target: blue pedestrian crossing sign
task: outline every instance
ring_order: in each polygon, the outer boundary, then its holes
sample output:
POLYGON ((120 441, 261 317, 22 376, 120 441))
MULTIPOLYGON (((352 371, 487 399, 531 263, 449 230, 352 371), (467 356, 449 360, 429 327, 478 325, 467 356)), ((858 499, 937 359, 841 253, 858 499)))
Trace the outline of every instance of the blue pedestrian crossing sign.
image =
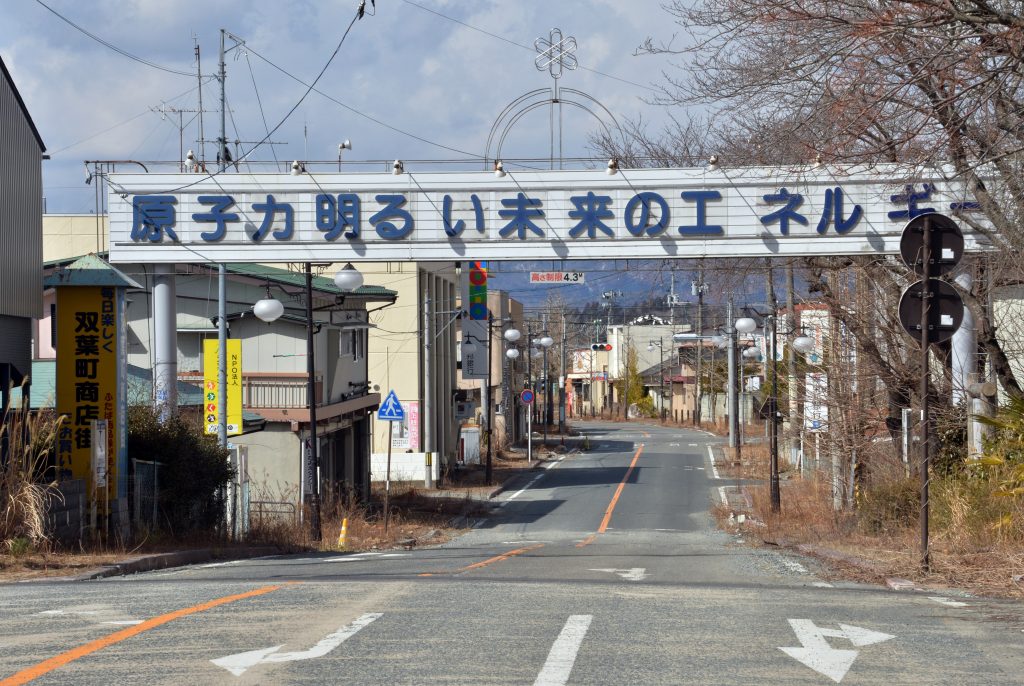
POLYGON ((391 390, 379 408, 377 415, 378 420, 389 421, 400 421, 404 420, 405 416, 404 410, 400 403, 394 390, 391 390))

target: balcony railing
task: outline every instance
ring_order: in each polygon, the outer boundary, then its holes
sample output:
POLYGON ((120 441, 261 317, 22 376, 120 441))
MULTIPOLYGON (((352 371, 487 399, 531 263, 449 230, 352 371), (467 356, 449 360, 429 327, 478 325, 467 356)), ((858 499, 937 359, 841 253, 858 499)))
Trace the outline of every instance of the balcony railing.
MULTIPOLYGON (((300 373, 265 373, 255 372, 242 374, 242 397, 243 407, 255 409, 294 409, 308 407, 307 384, 307 375, 300 373)), ((203 375, 198 373, 179 373, 179 380, 202 387, 204 380, 203 375)), ((318 374, 315 378, 317 399, 322 398, 322 377, 318 374)))

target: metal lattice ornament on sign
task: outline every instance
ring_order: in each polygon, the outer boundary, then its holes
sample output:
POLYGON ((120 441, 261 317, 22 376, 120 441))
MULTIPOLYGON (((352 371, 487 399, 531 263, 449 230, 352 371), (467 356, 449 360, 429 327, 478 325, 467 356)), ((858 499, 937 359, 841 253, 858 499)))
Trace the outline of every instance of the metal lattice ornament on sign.
POLYGON ((557 79, 561 77, 564 69, 575 70, 578 64, 575 54, 577 47, 575 36, 563 37, 561 30, 554 27, 549 34, 549 38, 537 38, 534 43, 538 55, 535 59, 535 65, 539 71, 548 70, 552 78, 557 79))

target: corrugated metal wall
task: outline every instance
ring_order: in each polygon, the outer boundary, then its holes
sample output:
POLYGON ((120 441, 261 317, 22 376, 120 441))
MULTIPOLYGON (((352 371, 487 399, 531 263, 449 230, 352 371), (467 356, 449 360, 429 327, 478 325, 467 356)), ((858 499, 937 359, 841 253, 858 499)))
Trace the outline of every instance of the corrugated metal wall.
MULTIPOLYGON (((4 77, 0 76, 0 315, 36 318, 42 316, 42 201, 41 150, 10 85, 4 77)), ((6 336, 6 331, 0 331, 0 336, 6 336)))
POLYGON ((0 315, 0 363, 10 363, 23 375, 29 374, 31 370, 31 320, 27 318, 0 315))

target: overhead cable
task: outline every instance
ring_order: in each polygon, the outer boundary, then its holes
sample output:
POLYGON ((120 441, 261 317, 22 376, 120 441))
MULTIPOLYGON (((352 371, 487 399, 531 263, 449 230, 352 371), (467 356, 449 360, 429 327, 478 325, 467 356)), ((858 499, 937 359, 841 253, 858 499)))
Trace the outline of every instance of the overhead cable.
POLYGON ((72 27, 90 38, 115 52, 135 61, 156 69, 173 74, 191 77, 195 77, 197 73, 184 71, 162 66, 133 54, 97 36, 58 12, 41 0, 35 0, 38 4, 72 27))

